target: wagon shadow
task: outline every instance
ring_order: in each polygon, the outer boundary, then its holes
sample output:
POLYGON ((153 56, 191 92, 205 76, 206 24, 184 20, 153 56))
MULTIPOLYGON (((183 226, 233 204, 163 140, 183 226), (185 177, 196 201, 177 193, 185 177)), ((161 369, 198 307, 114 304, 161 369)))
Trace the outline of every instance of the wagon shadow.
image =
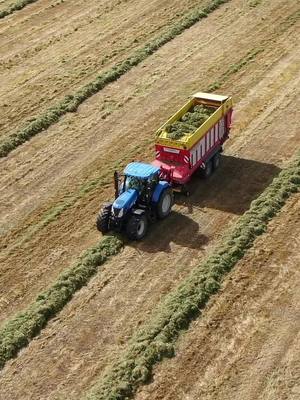
POLYGON ((221 160, 221 166, 208 180, 204 180, 195 175, 190 184, 191 196, 187 198, 181 195, 176 195, 176 203, 182 206, 187 206, 187 213, 192 213, 194 208, 210 208, 238 215, 242 214, 249 209, 251 202, 261 194, 264 190, 272 181, 275 176, 280 172, 280 168, 272 164, 230 156, 222 155, 221 160))

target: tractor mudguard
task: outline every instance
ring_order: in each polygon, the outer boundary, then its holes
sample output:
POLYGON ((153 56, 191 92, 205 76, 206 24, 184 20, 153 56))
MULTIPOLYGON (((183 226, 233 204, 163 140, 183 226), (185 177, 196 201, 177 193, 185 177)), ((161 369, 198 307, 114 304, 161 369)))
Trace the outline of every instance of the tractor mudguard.
POLYGON ((161 193, 166 189, 171 187, 169 183, 166 181, 160 181, 157 185, 153 193, 152 198, 152 202, 156 204, 157 203, 158 203, 161 193))

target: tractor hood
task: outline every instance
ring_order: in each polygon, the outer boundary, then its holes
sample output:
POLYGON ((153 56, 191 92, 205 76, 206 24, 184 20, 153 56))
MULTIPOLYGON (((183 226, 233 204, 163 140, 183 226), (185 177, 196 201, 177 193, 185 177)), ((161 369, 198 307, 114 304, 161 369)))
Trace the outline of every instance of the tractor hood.
POLYGON ((138 197, 138 191, 134 189, 128 189, 128 190, 124 192, 114 201, 113 206, 114 209, 123 209, 127 210, 131 208, 134 204, 136 201, 138 197))

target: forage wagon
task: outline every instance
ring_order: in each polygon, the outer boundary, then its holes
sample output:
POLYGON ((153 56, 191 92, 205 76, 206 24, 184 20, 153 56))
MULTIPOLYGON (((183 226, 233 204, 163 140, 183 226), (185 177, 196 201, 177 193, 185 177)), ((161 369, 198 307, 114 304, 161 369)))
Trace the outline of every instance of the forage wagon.
POLYGON ((97 218, 96 224, 99 231, 105 233, 111 230, 120 231, 124 229, 130 239, 140 240, 145 236, 149 223, 167 217, 171 211, 174 201, 173 190, 189 195, 187 184, 196 171, 200 171, 203 176, 207 178, 219 167, 223 143, 227 140, 230 131, 233 106, 232 97, 199 92, 192 96, 188 102, 181 108, 158 129, 155 137, 155 159, 151 164, 139 162, 129 163, 121 176, 117 171, 114 175, 115 187, 115 200, 102 206, 97 218))

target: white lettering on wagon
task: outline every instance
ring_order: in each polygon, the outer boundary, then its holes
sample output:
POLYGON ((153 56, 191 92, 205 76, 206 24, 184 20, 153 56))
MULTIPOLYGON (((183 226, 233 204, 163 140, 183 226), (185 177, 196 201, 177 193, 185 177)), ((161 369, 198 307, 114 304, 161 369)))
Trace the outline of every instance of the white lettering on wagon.
POLYGON ((165 152, 173 153, 175 154, 179 154, 180 152, 180 150, 171 148, 167 148, 165 147, 163 148, 165 152))

